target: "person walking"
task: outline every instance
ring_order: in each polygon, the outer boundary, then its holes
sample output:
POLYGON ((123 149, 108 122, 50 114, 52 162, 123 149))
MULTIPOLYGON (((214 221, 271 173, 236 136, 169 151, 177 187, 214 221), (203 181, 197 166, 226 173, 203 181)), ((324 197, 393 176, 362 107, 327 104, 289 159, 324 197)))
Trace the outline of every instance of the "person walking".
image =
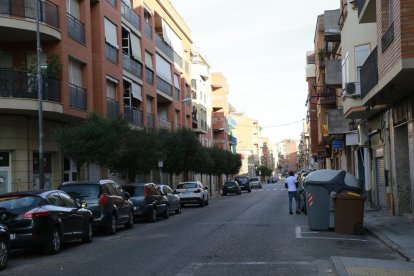
POLYGON ((296 214, 300 214, 299 207, 299 201, 296 183, 297 183, 297 181, 293 171, 291 171, 290 170, 289 175, 285 180, 285 188, 289 189, 288 190, 289 202, 289 214, 291 215, 293 214, 292 207, 292 198, 295 198, 296 212, 296 214))

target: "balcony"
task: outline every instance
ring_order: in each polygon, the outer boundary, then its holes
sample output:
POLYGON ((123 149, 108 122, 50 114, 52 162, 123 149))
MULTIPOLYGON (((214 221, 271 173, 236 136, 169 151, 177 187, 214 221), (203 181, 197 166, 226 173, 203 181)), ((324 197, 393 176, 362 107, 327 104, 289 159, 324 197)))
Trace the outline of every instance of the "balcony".
POLYGON ((359 23, 375 23, 376 21, 376 1, 374 0, 357 0, 358 10, 358 15, 359 23))
POLYGON ((172 97, 172 85, 162 79, 161 77, 157 76, 157 80, 156 84, 157 90, 161 91, 162 92, 170 97, 172 97))
POLYGON ((171 60, 174 60, 174 52, 170 45, 169 45, 157 34, 155 34, 155 46, 171 60))
POLYGON ((151 84, 149 85, 154 85, 154 72, 150 69, 147 67, 146 66, 145 75, 145 79, 146 83, 151 84))
POLYGON ((135 11, 130 8, 122 1, 121 2, 121 12, 123 17, 133 26, 139 31, 140 31, 140 17, 135 11))
POLYGON ((107 98, 107 116, 110 118, 116 118, 119 114, 119 103, 113 99, 107 98))
MULTIPOLYGON (((25 41, 36 41, 36 0, 16 1, 8 0, 0 1, 0 30, 1 36, 0 41, 16 42, 25 41)), ((42 41, 46 41, 61 40, 61 34, 59 28, 59 13, 58 6, 48 1, 40 1, 40 19, 39 17, 40 26, 39 30, 42 41)))
POLYGON ((128 106, 124 106, 124 116, 127 121, 133 124, 142 126, 144 125, 143 120, 143 111, 138 109, 134 107, 128 106))
POLYGON ((155 127, 154 120, 154 115, 149 113, 147 113, 147 125, 145 125, 149 128, 153 128, 155 127))
POLYGON ((118 49, 110 44, 106 42, 105 43, 105 55, 107 59, 108 60, 115 64, 118 64, 118 49))
POLYGON ((230 145, 237 145, 237 138, 231 135, 228 135, 228 141, 230 145))
POLYGON ((333 91, 329 91, 328 89, 328 91, 324 93, 318 94, 319 98, 318 100, 320 105, 336 105, 336 94, 334 90, 333 91))
POLYGON ((340 29, 338 24, 340 17, 340 10, 338 9, 336 10, 326 10, 324 13, 324 37, 326 42, 337 42, 341 40, 341 34, 340 29))
POLYGON ((342 72, 341 59, 326 59, 325 62, 325 82, 327 87, 331 87, 340 88, 342 85, 342 72))
POLYGON ((344 119, 343 113, 343 109, 329 109, 331 110, 327 110, 327 118, 328 130, 328 134, 331 135, 343 134, 349 132, 349 125, 351 121, 351 120, 344 119))
POLYGON ((67 21, 68 35, 76 41, 82 44, 85 44, 85 29, 84 24, 70 14, 67 14, 67 21))
POLYGON ((142 67, 143 67, 141 63, 130 57, 130 56, 123 53, 123 68, 130 73, 136 77, 140 79, 142 79, 142 67))
POLYGON ((212 127, 214 131, 226 131, 227 129, 227 121, 225 117, 223 112, 214 112, 213 115, 212 123, 212 127))
POLYGON ((87 96, 86 91, 84 88, 77 86, 73 84, 69 84, 70 105, 72 107, 84 110, 88 109, 87 108, 87 96))
POLYGON ((388 29, 384 34, 381 39, 382 51, 383 54, 385 51, 392 42, 394 39, 394 22, 393 22, 388 29))
POLYGON ((378 61, 377 46, 370 54, 363 65, 360 72, 361 76, 361 98, 362 98, 364 102, 366 99, 365 99, 370 90, 378 84, 378 61))
POLYGON ((168 129, 166 130, 172 131, 173 129, 173 123, 165 118, 161 117, 158 117, 158 127, 161 128, 168 129))
MULTIPOLYGON (((34 99, 38 99, 37 86, 37 76, 30 75, 29 73, 24 71, 6 70, 1 69, 0 72, 0 97, 17 98, 34 99)), ((43 75, 42 78, 42 84, 43 100, 55 102, 60 102, 61 96, 60 83, 60 79, 53 78, 43 75)))

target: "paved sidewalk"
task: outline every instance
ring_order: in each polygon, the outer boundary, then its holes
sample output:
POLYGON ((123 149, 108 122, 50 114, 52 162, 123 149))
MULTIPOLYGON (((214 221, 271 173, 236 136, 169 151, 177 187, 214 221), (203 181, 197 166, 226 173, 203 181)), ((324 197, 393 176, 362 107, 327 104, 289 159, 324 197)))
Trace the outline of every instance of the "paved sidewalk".
POLYGON ((372 234, 402 256, 406 261, 379 260, 373 259, 366 259, 334 256, 331 258, 336 274, 341 276, 348 275, 410 275, 414 276, 414 221, 402 216, 392 216, 383 211, 379 211, 374 209, 366 208, 364 214, 364 226, 368 232, 372 234))

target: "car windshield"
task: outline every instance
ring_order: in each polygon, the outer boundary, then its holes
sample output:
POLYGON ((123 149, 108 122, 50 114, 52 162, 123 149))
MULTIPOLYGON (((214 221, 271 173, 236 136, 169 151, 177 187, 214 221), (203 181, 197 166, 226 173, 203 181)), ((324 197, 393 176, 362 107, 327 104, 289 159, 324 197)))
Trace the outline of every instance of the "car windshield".
POLYGON ((15 213, 24 213, 31 209, 32 209, 37 206, 40 206, 41 198, 37 196, 25 195, 13 195, 15 196, 10 196, 0 197, 0 211, 9 211, 15 213))
POLYGON ((177 187, 177 189, 191 189, 198 188, 198 187, 197 183, 181 183, 183 184, 178 184, 177 187))
POLYGON ((234 182, 225 182, 224 186, 229 187, 234 187, 238 185, 234 182))
POLYGON ((238 178, 235 180, 242 184, 244 184, 248 183, 248 179, 246 178, 238 178))
POLYGON ((76 184, 72 185, 64 185, 59 188, 59 189, 64 191, 74 198, 98 198, 100 194, 100 188, 98 184, 76 184))
POLYGON ((259 181, 259 179, 257 178, 251 178, 250 181, 259 181))
POLYGON ((145 194, 144 190, 144 186, 143 185, 141 186, 124 186, 123 189, 128 192, 131 196, 144 196, 145 194))

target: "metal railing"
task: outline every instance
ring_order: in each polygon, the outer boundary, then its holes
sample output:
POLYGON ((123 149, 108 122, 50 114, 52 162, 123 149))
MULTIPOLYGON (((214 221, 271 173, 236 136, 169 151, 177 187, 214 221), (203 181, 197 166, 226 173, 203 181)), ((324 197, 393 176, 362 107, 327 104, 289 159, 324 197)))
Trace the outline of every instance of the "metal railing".
POLYGON ((116 7, 116 0, 107 0, 108 4, 109 3, 114 7, 116 7))
POLYGON ((118 49, 107 42, 105 42, 105 52, 106 58, 110 61, 115 64, 118 64, 118 49))
POLYGON ((175 97, 176 100, 180 100, 181 96, 180 98, 180 93, 181 93, 180 89, 179 89, 175 87, 174 91, 175 97))
POLYGON ((172 97, 172 85, 167 82, 161 78, 162 77, 157 76, 157 81, 156 85, 157 89, 168 95, 172 97))
POLYGON ((87 109, 87 96, 86 91, 84 88, 77 86, 73 84, 69 84, 70 105, 72 107, 73 107, 85 110, 87 109))
POLYGON ((182 67, 182 59, 173 49, 173 61, 180 66, 181 69, 182 67))
POLYGON ((148 22, 144 22, 144 34, 148 37, 146 38, 152 39, 152 27, 148 22))
MULTIPOLYGON (((15 1, 11 0, 2 0, 0 3, 0 15, 5 15, 15 17, 30 19, 36 20, 36 0, 15 1)), ((40 17, 39 21, 41 22, 59 29, 59 17, 58 6, 46 0, 42 0, 40 3, 40 17)))
POLYGON ((123 68, 135 76, 141 79, 142 79, 142 64, 139 62, 135 60, 128 55, 124 53, 123 54, 123 68))
POLYGON ((153 128, 155 127, 154 122, 154 115, 149 113, 147 113, 147 127, 149 128, 153 128))
POLYGON ((374 86, 378 84, 378 61, 377 46, 370 54, 363 65, 360 71, 361 94, 361 96, 362 100, 369 92, 374 86))
POLYGON ((384 52, 392 42, 394 39, 394 21, 389 27, 387 31, 384 34, 381 39, 382 53, 384 53, 384 52))
POLYGON ((158 127, 161 128, 168 129, 166 130, 172 131, 173 129, 173 123, 165 118, 161 117, 158 117, 158 127))
POLYGON ((111 118, 116 118, 119 114, 119 103, 113 99, 109 98, 107 98, 107 116, 111 118))
POLYGON ((128 106, 124 106, 124 116, 127 121, 134 124, 143 126, 143 111, 138 109, 134 107, 128 106))
POLYGON ((150 69, 147 67, 146 66, 145 75, 145 79, 148 84, 154 85, 154 72, 150 69))
POLYGON ((129 7, 122 1, 121 2, 121 12, 123 17, 129 22, 138 30, 140 30, 140 16, 133 10, 129 7))
POLYGON ((72 14, 67 13, 67 21, 68 35, 75 40, 83 44, 85 44, 85 30, 84 23, 83 23, 71 15, 72 14))
MULTIPOLYGON (((21 98, 33 99, 37 99, 38 97, 37 76, 29 74, 29 72, 24 71, 20 71, 5 69, 0 69, 0 97, 21 98)), ((42 91, 44 100, 56 102, 60 102, 61 96, 60 79, 49 77, 43 74, 42 79, 42 91)))
POLYGON ((159 49, 168 57, 172 60, 174 60, 174 54, 173 50, 170 45, 168 45, 156 32, 155 37, 155 46, 159 49))

